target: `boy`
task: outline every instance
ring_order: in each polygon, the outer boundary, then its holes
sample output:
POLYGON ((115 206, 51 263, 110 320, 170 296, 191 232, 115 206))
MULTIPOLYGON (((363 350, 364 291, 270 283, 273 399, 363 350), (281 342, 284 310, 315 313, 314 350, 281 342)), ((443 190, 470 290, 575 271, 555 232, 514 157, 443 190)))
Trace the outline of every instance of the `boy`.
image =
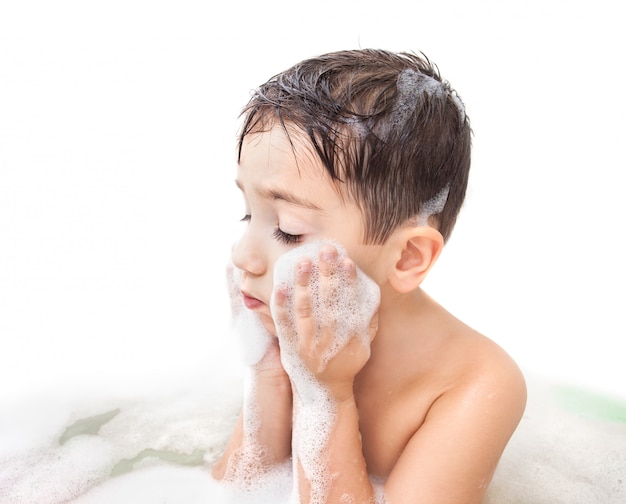
POLYGON ((223 456, 213 467, 213 477, 235 483, 260 477, 291 461, 298 502, 420 504, 481 503, 499 459, 525 408, 526 384, 518 367, 501 348, 454 317, 419 288, 449 237, 465 195, 470 163, 470 126, 462 102, 425 56, 376 50, 334 52, 302 62, 262 84, 243 111, 244 123, 239 137, 237 183, 245 199, 247 228, 232 253, 239 298, 247 314, 255 313, 268 335, 252 368, 253 387, 223 456), (358 294, 364 274, 379 288, 380 300, 364 325, 354 324, 344 342, 328 353, 344 314, 321 316, 316 303, 338 303, 358 294), (274 280, 277 260, 290 250, 322 240, 326 243, 295 260, 291 284, 274 280), (327 408, 327 414, 313 415, 316 407, 327 408))

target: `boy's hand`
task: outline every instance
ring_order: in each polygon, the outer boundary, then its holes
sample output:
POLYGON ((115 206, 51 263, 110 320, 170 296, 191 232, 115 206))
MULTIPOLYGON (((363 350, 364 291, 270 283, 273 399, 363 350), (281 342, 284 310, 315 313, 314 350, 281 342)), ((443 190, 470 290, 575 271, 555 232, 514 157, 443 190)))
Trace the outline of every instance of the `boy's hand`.
POLYGON ((212 476, 219 480, 227 480, 243 490, 254 487, 264 481, 269 471, 289 460, 291 453, 291 442, 293 407, 293 396, 290 379, 282 365, 278 340, 269 334, 256 313, 245 308, 242 301, 239 279, 240 271, 230 265, 227 270, 231 302, 233 331, 238 338, 241 349, 242 357, 250 372, 244 375, 245 384, 242 410, 223 455, 212 468, 212 476))
POLYGON ((340 400, 351 396, 354 379, 370 357, 370 343, 377 330, 377 315, 371 302, 372 296, 364 292, 364 285, 357 276, 357 270, 352 260, 340 257, 335 246, 326 245, 320 250, 316 261, 308 257, 300 258, 295 265, 293 290, 280 286, 276 289, 274 308, 279 338, 284 349, 283 362, 297 389, 299 381, 307 379, 306 372, 310 373, 318 383, 324 385, 335 398, 340 400))

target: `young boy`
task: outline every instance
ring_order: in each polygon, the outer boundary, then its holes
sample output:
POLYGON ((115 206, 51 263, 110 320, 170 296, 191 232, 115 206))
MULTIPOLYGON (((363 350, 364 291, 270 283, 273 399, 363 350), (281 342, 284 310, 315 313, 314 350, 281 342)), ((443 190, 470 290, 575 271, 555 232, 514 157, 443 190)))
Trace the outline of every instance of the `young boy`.
POLYGON ((278 466, 293 463, 294 492, 299 502, 419 504, 481 503, 498 461, 525 408, 526 384, 518 367, 500 347, 459 320, 428 296, 420 286, 448 240, 465 195, 470 164, 470 124, 461 100, 425 56, 376 50, 356 50, 332 53, 302 62, 262 84, 243 111, 244 122, 239 138, 237 183, 245 199, 247 228, 232 253, 239 298, 247 314, 255 313, 268 335, 256 362, 250 366, 254 384, 226 450, 211 472, 215 478, 235 482, 271 473, 278 466), (367 275, 381 293, 374 310, 348 329, 348 337, 329 354, 339 326, 351 318, 340 307, 363 287, 357 280, 367 275), (292 249, 323 240, 326 244, 296 260, 291 284, 274 280, 277 260, 292 249), (316 303, 339 303, 339 314, 321 316, 316 303), (316 417, 317 407, 327 410, 316 417))

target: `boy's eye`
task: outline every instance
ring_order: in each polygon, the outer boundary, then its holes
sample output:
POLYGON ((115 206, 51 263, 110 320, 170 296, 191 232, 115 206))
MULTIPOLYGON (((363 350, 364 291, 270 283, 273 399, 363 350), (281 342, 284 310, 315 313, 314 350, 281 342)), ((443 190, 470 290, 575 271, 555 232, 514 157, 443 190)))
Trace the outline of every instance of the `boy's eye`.
POLYGON ((241 220, 240 218, 240 222, 249 222, 251 218, 251 216, 250 214, 246 214, 241 220))
POLYGON ((277 227, 273 233, 273 237, 280 242, 287 245, 295 244, 300 242, 302 238, 302 235, 293 235, 286 233, 277 227))

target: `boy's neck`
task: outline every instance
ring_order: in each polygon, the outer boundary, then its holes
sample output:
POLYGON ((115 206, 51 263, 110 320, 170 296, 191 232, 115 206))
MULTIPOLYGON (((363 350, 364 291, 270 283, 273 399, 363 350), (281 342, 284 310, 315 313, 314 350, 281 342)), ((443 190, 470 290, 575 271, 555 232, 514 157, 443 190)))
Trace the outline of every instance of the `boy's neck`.
POLYGON ((381 300, 379 310, 379 315, 383 313, 391 317, 398 316, 402 316, 402 311, 409 311, 411 314, 415 314, 416 310, 420 311, 434 301, 419 287, 411 292, 405 293, 399 292, 387 284, 381 290, 381 300))
MULTIPOLYGON (((378 314, 379 318, 378 322, 379 330, 373 345, 393 346, 409 344, 413 345, 417 343, 426 347, 436 343, 442 333, 442 323, 455 324, 456 319, 432 298, 421 288, 408 293, 390 292, 383 292, 378 314)), ((443 330, 444 335, 449 331, 443 330)))

